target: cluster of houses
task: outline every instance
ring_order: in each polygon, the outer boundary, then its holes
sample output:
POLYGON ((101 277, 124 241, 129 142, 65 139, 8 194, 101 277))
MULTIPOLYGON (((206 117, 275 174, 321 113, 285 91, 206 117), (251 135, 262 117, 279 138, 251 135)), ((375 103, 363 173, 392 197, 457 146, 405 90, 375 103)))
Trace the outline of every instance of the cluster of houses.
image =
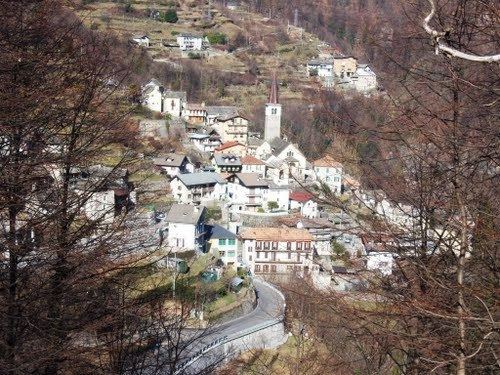
POLYGON ((187 145, 203 154, 208 163, 193 163, 185 153, 170 153, 154 159, 153 163, 168 179, 170 186, 170 194, 175 202, 166 216, 168 245, 173 252, 193 251, 213 253, 229 266, 244 267, 254 274, 305 272, 319 275, 321 267, 318 257, 330 262, 332 242, 338 235, 332 222, 323 217, 318 201, 309 191, 316 187, 327 188, 333 194, 340 194, 352 178, 344 174, 344 167, 329 155, 313 161, 308 160, 297 145, 290 142, 281 135, 282 106, 279 102, 277 78, 273 76, 268 99, 264 109, 265 115, 264 132, 263 136, 249 133, 249 120, 234 106, 211 106, 187 102, 185 94, 168 90, 158 81, 152 80, 143 87, 143 104, 152 110, 179 118, 185 123, 187 145), (252 215, 257 221, 261 218, 276 218, 271 224, 249 226, 241 220, 241 215, 252 215), (213 223, 207 220, 207 208, 219 207, 224 214, 220 223, 213 223))
POLYGON ((359 92, 368 93, 377 89, 377 76, 367 64, 359 64, 356 58, 352 56, 336 55, 327 55, 320 58, 307 62, 307 74, 311 77, 317 77, 324 86, 329 88, 333 87, 341 89, 353 89, 359 92))

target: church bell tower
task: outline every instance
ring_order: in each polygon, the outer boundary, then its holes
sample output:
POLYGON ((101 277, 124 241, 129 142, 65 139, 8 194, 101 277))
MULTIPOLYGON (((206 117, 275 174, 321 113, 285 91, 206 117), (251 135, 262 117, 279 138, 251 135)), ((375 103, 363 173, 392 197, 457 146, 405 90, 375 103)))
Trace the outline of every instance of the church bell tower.
POLYGON ((274 73, 271 85, 268 101, 265 106, 265 117, 264 138, 266 141, 270 141, 276 137, 281 138, 280 126, 281 128, 281 115, 282 109, 281 105, 278 100, 278 88, 276 76, 276 73, 274 73))

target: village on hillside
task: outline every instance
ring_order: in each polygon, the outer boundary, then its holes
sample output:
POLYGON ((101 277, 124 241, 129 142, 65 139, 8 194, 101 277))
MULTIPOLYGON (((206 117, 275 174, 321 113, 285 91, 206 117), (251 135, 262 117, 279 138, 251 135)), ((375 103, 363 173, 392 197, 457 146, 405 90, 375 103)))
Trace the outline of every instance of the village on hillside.
MULTIPOLYGON (((367 273, 391 275, 394 256, 384 245, 387 241, 363 232, 359 219, 333 207, 328 203, 335 199, 358 208, 359 213, 373 212, 388 215, 395 225, 408 225, 411 220, 411 212, 400 212, 400 208, 375 192, 363 190, 359 181, 348 174, 343 165, 330 154, 315 160, 308 160, 297 145, 287 140, 281 132, 281 117, 286 108, 280 104, 278 77, 274 74, 269 87, 268 100, 264 107, 254 109, 265 113, 264 134, 250 132, 248 119, 235 106, 212 106, 188 101, 186 93, 169 90, 167 85, 154 78, 142 85, 142 106, 166 118, 157 120, 145 119, 140 122, 140 135, 161 141, 168 139, 175 130, 180 138, 179 148, 150 158, 151 174, 155 174, 165 203, 151 207, 151 219, 164 243, 175 258, 189 252, 196 255, 210 254, 219 261, 221 269, 243 270, 249 274, 274 276, 298 274, 310 277, 318 288, 335 288, 341 291, 361 289, 367 273)), ((86 207, 88 216, 93 217, 108 213, 108 221, 113 222, 113 212, 120 212, 120 207, 127 203, 141 204, 141 187, 137 195, 131 184, 122 179, 119 187, 111 186, 96 194, 86 207), (115 205, 117 210, 110 210, 110 205, 115 205)))

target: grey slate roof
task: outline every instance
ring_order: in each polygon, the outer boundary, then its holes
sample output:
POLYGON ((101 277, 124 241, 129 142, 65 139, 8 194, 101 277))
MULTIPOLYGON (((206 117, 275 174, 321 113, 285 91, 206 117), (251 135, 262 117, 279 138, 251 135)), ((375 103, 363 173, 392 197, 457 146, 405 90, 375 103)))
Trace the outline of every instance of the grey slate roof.
POLYGON ((160 166, 177 167, 181 167, 186 157, 185 155, 171 153, 164 156, 153 159, 154 164, 160 166))
POLYGON ((333 59, 329 60, 325 60, 315 59, 314 60, 310 60, 308 63, 308 65, 333 65, 333 59))
POLYGON ((261 178, 260 178, 259 174, 255 173, 236 173, 236 177, 240 180, 243 185, 247 187, 267 187, 269 186, 267 181, 261 178))
POLYGON ((210 137, 210 135, 208 134, 195 133, 191 133, 187 136, 191 139, 205 139, 210 137))
POLYGON ((195 224, 199 222, 203 215, 205 210, 205 206, 196 206, 184 204, 173 204, 168 213, 166 219, 167 222, 172 223, 195 224))
POLYGON ((276 137, 269 142, 272 150, 272 154, 276 156, 278 156, 290 143, 280 138, 276 137))
POLYGON ((210 172, 200 172, 196 173, 191 173, 183 174, 176 176, 184 185, 188 186, 207 185, 211 185, 211 184, 215 185, 216 183, 225 184, 226 180, 221 177, 218 173, 210 172))
POLYGON ((261 146, 264 142, 264 139, 253 137, 248 137, 248 141, 247 139, 248 145, 250 147, 257 147, 261 146))
POLYGON ((163 92, 163 97, 168 99, 169 98, 182 99, 180 100, 186 101, 187 99, 187 94, 186 92, 178 91, 168 91, 170 90, 163 92))
POLYGON ((207 226, 207 231, 209 238, 220 239, 218 238, 225 239, 236 239, 237 235, 234 233, 228 230, 217 224, 207 226))
POLYGON ((209 116, 213 116, 217 117, 222 116, 228 116, 236 114, 238 114, 238 108, 234 106, 207 106, 206 108, 208 117, 209 116))
POLYGON ((233 155, 227 154, 215 154, 214 157, 215 161, 218 166, 242 166, 241 161, 239 157, 233 155))

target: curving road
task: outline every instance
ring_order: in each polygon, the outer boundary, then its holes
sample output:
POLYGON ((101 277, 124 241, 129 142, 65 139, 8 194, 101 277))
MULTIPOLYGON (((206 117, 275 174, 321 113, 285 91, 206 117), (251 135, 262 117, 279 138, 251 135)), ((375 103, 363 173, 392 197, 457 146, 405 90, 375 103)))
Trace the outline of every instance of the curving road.
POLYGON ((178 373, 189 374, 197 374, 202 373, 205 369, 209 369, 215 367, 233 353, 225 353, 222 345, 218 345, 218 340, 221 343, 230 341, 234 338, 241 336, 241 333, 282 319, 285 308, 285 301, 283 295, 278 290, 262 280, 254 278, 253 281, 257 295, 257 306, 253 311, 246 315, 216 326, 210 328, 210 332, 196 343, 189 351, 192 354, 190 359, 185 359, 190 363, 178 373), (203 355, 196 355, 199 351, 204 349, 208 349, 203 355), (210 345, 214 345, 214 348, 206 348, 210 345))

